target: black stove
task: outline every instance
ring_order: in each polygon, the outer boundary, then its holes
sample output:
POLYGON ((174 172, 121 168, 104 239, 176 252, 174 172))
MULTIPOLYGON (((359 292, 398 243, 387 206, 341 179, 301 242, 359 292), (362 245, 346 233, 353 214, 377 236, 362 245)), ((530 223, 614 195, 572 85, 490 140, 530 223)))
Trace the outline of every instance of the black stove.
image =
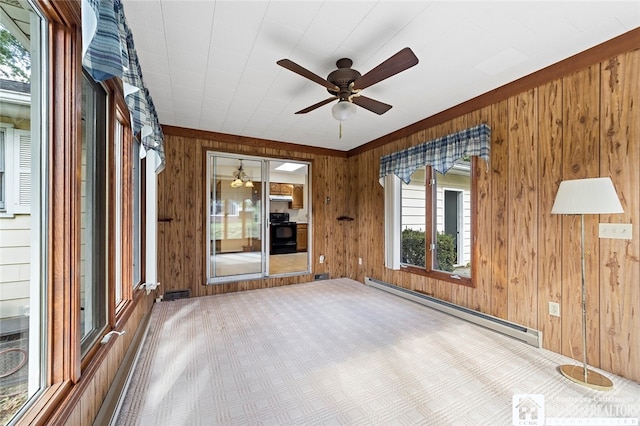
POLYGON ((270 254, 278 254, 295 253, 297 250, 297 224, 289 220, 289 213, 270 213, 270 254))

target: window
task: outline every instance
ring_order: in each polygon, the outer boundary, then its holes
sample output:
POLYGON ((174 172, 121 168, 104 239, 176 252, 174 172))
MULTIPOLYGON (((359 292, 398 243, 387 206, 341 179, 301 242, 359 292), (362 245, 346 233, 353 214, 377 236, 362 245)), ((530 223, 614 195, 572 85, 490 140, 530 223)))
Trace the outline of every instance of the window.
POLYGON ((490 128, 485 124, 431 141, 382 157, 380 168, 380 178, 385 188, 385 266, 392 269, 403 269, 410 272, 422 273, 444 280, 471 286, 474 252, 473 236, 475 204, 473 174, 475 163, 474 157, 479 156, 488 162, 490 142, 490 128))
POLYGON ((46 22, 37 10, 31 8, 30 2, 12 2, 9 8, 4 7, 0 27, 0 41, 2 78, 0 82, 0 242, 0 363, 1 367, 0 386, 2 397, 0 401, 0 424, 11 423, 13 418, 44 389, 46 373, 44 360, 47 325, 44 313, 46 294, 45 278, 47 200, 46 187, 47 153, 43 105, 47 92, 42 73, 43 58, 47 51, 45 35, 46 22))
POLYGON ((131 163, 132 167, 132 206, 133 204, 131 233, 132 237, 132 284, 134 288, 142 282, 142 274, 143 244, 142 240, 143 232, 143 204, 144 196, 142 176, 143 166, 144 162, 141 158, 141 145, 136 141, 132 141, 131 163))
POLYGON ((80 262, 80 281, 81 305, 80 320, 81 350, 83 357, 93 345, 106 325, 108 300, 106 296, 106 213, 107 209, 106 190, 107 163, 106 158, 106 94, 103 88, 83 73, 82 88, 82 128, 81 169, 80 262))
POLYGON ((15 129, 12 124, 0 123, 0 214, 4 213, 7 217, 16 214, 29 214, 32 196, 31 189, 31 136, 29 130, 15 129))
POLYGON ((123 270, 123 231, 124 227, 123 220, 123 149, 124 127, 120 120, 116 118, 114 133, 114 182, 113 188, 114 194, 114 218, 115 222, 114 249, 115 253, 114 260, 114 294, 116 307, 123 301, 123 282, 122 278, 123 270))
POLYGON ((459 160, 447 174, 438 173, 428 166, 420 168, 413 173, 409 184, 401 182, 401 264, 423 268, 427 271, 439 272, 449 275, 451 279, 471 278, 471 253, 472 219, 471 160, 459 160))

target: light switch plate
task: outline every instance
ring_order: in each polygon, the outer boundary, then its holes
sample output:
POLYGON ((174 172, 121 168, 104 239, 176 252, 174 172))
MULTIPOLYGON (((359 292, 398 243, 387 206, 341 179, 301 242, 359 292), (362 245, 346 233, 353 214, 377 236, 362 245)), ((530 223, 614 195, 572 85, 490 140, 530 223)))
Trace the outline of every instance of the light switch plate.
POLYGON ((624 239, 632 239, 632 224, 618 223, 599 223, 599 238, 624 239))

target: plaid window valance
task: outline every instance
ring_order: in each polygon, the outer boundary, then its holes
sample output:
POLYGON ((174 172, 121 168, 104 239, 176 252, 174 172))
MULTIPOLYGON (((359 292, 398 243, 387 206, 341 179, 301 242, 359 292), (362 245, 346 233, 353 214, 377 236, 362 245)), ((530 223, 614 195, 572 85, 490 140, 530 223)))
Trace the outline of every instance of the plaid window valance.
POLYGON ((121 0, 82 0, 83 65, 91 75, 94 80, 99 82, 114 77, 120 77, 123 82, 125 99, 131 116, 132 132, 140 141, 145 148, 156 151, 160 159, 159 172, 164 166, 164 137, 151 96, 143 81, 141 69, 133 41, 133 37, 126 21, 123 6, 121 0))
POLYGON ((477 156, 483 158, 488 164, 490 156, 490 128, 486 123, 481 125, 463 130, 459 132, 436 139, 381 157, 379 176, 381 182, 386 175, 393 174, 408 184, 411 176, 416 170, 427 165, 444 174, 451 169, 456 161, 465 156, 477 156))

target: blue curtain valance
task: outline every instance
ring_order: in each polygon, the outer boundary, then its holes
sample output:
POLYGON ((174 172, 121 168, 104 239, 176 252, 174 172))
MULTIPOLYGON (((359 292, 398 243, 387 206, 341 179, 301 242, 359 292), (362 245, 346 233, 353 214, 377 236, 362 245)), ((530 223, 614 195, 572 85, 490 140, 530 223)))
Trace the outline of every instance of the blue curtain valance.
POLYGON ((470 128, 396 152, 381 157, 379 176, 381 182, 386 175, 393 174, 408 184, 411 176, 416 170, 427 165, 444 174, 451 169, 456 161, 465 156, 477 156, 484 159, 488 164, 490 157, 490 127, 486 123, 470 128))
POLYGON ((156 151, 160 159, 159 171, 163 169, 165 160, 164 151, 164 137, 151 96, 143 81, 141 68, 133 41, 133 37, 126 20, 121 0, 82 0, 83 65, 95 81, 104 81, 113 77, 119 77, 123 81, 125 100, 131 116, 132 133, 140 138, 140 142, 145 148, 156 151))

